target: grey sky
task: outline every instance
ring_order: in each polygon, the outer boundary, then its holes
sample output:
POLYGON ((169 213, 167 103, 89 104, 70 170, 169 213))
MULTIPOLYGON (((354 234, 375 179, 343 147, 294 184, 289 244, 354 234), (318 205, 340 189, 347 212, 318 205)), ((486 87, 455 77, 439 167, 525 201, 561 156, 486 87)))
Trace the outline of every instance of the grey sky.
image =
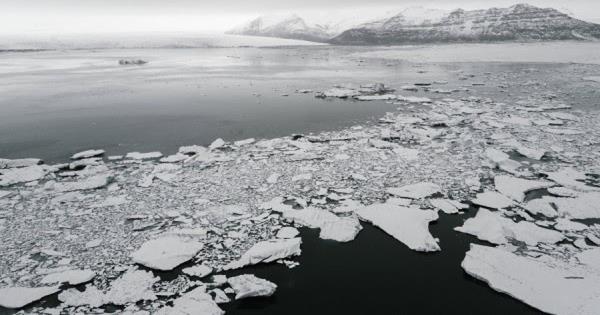
MULTIPOLYGON (((340 0, 0 0, 0 32, 9 33, 44 31, 62 32, 75 30, 84 31, 136 31, 147 30, 156 31, 160 30, 169 31, 195 30, 202 31, 220 31, 258 15, 264 14, 321 11, 339 12, 345 10, 364 10, 364 12, 386 11, 413 6, 421 6, 446 9, 462 8, 469 9, 509 6, 524 0, 496 0, 492 1, 474 0, 340 0)), ((581 18, 600 22, 600 0, 528 0, 530 4, 566 10, 581 18)))

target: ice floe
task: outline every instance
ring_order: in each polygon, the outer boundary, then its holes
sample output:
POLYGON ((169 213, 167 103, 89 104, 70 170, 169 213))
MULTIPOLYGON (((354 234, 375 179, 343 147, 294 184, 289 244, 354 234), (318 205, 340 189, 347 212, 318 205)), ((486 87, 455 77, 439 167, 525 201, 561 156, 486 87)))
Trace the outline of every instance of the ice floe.
POLYGON ((245 274, 234 277, 231 277, 227 279, 228 284, 232 287, 236 294, 235 298, 240 299, 250 297, 266 297, 270 296, 276 291, 277 285, 267 280, 259 278, 253 275, 249 274, 245 274))
POLYGON ((497 248, 472 244, 461 265, 468 274, 486 283, 493 289, 522 301, 544 312, 555 314, 589 315, 596 314, 600 308, 600 290, 598 286, 600 282, 600 273, 592 268, 580 265, 573 265, 558 259, 545 255, 538 258, 518 255, 501 248, 497 248))
POLYGON ((191 259, 198 254, 203 247, 203 243, 194 240, 176 236, 164 236, 144 243, 138 250, 131 254, 131 257, 134 262, 153 269, 162 270, 170 270, 191 259))
POLYGON ((423 210, 398 206, 388 203, 382 204, 374 204, 355 211, 362 220, 369 222, 378 227, 413 250, 426 252, 439 251, 440 247, 429 231, 429 223, 438 219, 438 215, 435 211, 423 210))
POLYGON ((417 199, 421 199, 441 192, 441 189, 439 185, 427 182, 420 183, 406 185, 401 187, 387 188, 386 191, 391 194, 400 197, 404 198, 417 199))
POLYGON ((13 309, 21 308, 27 305, 37 301, 47 296, 55 293, 59 291, 59 287, 53 286, 51 287, 37 287, 33 288, 25 287, 12 287, 0 288, 0 306, 13 309))
POLYGON ((176 299, 173 302, 173 306, 166 306, 158 310, 155 314, 160 315, 192 315, 196 314, 209 315, 222 315, 226 313, 221 309, 219 307, 208 293, 206 293, 204 287, 198 287, 176 299))
POLYGON ((260 263, 267 263, 286 258, 296 256, 301 254, 300 244, 301 246, 301 238, 292 238, 290 239, 280 239, 260 242, 254 245, 237 260, 230 263, 222 268, 226 270, 241 268, 248 265, 252 265, 260 263))

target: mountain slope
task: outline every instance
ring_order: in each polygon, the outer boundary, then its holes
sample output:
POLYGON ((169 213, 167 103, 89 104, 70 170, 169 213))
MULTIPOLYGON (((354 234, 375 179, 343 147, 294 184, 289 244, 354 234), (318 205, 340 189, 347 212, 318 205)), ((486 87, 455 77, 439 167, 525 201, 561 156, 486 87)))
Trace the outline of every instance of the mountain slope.
POLYGON ((362 25, 345 31, 331 40, 330 43, 349 45, 385 45, 419 43, 446 42, 468 42, 522 40, 558 40, 581 39, 600 39, 600 25, 586 22, 573 18, 552 8, 540 8, 524 4, 520 4, 507 8, 493 8, 486 10, 465 11, 460 9, 435 19, 411 20, 400 14, 393 17, 362 25))
POLYGON ((288 16, 282 16, 260 17, 253 20, 248 23, 228 31, 227 34, 246 35, 284 38, 291 39, 297 39, 320 42, 324 42, 338 34, 334 33, 332 34, 327 26, 321 25, 310 25, 302 18, 296 15, 290 15, 288 16))

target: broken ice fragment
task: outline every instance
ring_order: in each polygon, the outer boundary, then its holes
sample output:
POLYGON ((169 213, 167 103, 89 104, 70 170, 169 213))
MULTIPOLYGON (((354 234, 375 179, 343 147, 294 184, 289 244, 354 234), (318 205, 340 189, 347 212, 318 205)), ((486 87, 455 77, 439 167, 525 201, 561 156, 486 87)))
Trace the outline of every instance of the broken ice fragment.
POLYGON ((506 208, 515 205, 513 201, 507 197, 499 193, 491 191, 485 191, 485 192, 477 194, 476 198, 470 202, 474 204, 488 208, 497 209, 506 208))
POLYGON ((441 250, 436 241, 430 233, 428 229, 429 223, 438 219, 437 211, 423 210, 398 206, 388 203, 382 204, 374 204, 355 211, 363 221, 370 222, 409 247, 414 250, 428 252, 441 250))
POLYGON ((267 263, 288 257, 300 255, 301 251, 300 247, 301 243, 301 238, 293 238, 291 239, 280 239, 260 242, 254 245, 237 260, 230 263, 222 268, 225 270, 237 269, 248 265, 252 265, 260 263, 267 263))
POLYGON ((192 267, 184 268, 182 271, 186 274, 191 276, 195 276, 201 278, 202 278, 210 274, 213 270, 212 268, 203 264, 199 265, 193 266, 192 267))
POLYGON ((104 155, 105 151, 100 149, 91 149, 93 150, 88 150, 74 154, 74 155, 70 158, 74 160, 90 158, 99 156, 104 155))
POLYGON ((287 239, 297 237, 295 236, 299 235, 299 231, 296 228, 292 227, 283 227, 277 232, 276 237, 279 238, 287 239))
POLYGON ((42 278, 40 282, 46 284, 67 283, 70 285, 78 285, 92 280, 96 276, 95 272, 88 270, 68 270, 63 272, 53 273, 48 275, 42 278))
POLYGON ((42 179, 46 174, 46 170, 43 166, 35 165, 20 168, 4 169, 0 170, 0 187, 14 185, 14 184, 30 182, 42 179))
POLYGON ((161 152, 156 151, 154 152, 143 153, 137 152, 133 152, 127 153, 125 157, 129 159, 139 160, 154 159, 158 159, 162 157, 163 156, 161 152))
POLYGON ((508 218, 502 217, 500 213, 496 212, 492 212, 486 209, 480 208, 476 216, 465 221, 463 226, 454 228, 458 231, 476 236, 478 239, 490 242, 494 244, 505 244, 511 239, 523 242, 529 245, 536 245, 540 243, 554 244, 563 240, 564 236, 560 233, 556 231, 540 227, 531 222, 523 221, 516 223, 508 218))
POLYGON ((154 277, 152 273, 148 271, 129 269, 119 278, 110 283, 110 288, 104 298, 105 304, 111 303, 117 305, 124 305, 130 303, 134 303, 141 300, 155 300, 156 296, 152 288, 155 283, 159 281, 159 277, 154 277))
POLYGON ((505 249, 471 244, 471 248, 466 254, 461 266, 468 274, 488 284, 494 290, 505 293, 534 307, 544 312, 554 314, 587 315, 597 314, 600 307, 600 300, 598 296, 600 280, 600 274, 585 266, 578 267, 570 265, 566 262, 546 255, 536 258, 522 256, 509 252, 505 249))
POLYGON ((252 297, 271 296, 275 291, 278 286, 268 280, 262 279, 250 274, 245 274, 239 276, 228 278, 227 282, 232 287, 236 294, 235 299, 240 299, 248 297, 252 297))
POLYGON ((432 195, 441 192, 441 189, 439 185, 427 182, 423 182, 414 184, 407 185, 397 188, 387 188, 386 191, 391 194, 400 197, 414 199, 421 199, 432 195))
POLYGON ((5 288, 0 288, 0 306, 13 309, 21 308, 29 304, 39 300, 47 296, 55 293, 59 291, 59 287, 38 287, 34 288, 24 287, 9 287, 5 288))
POLYGON ((112 176, 108 174, 102 174, 98 175, 92 176, 77 181, 65 182, 56 183, 54 187, 55 190, 61 192, 67 192, 83 190, 90 190, 102 188, 106 186, 111 182, 112 176))
POLYGON ((197 314, 208 315, 222 315, 226 313, 219 308, 219 307, 208 293, 206 293, 204 287, 198 287, 191 291, 184 294, 173 301, 173 306, 166 306, 160 309, 156 313, 156 315, 193 315, 197 314))
POLYGON ((20 168, 24 167, 33 166, 37 165, 42 164, 42 160, 35 158, 13 159, 4 159, 0 158, 0 169, 20 168))
POLYGON ((545 181, 532 180, 528 180, 514 177, 510 176, 495 176, 494 181, 495 187, 497 191, 510 198, 514 200, 519 202, 523 202, 525 198, 525 194, 533 190, 541 189, 550 187, 555 185, 551 182, 545 181))
POLYGON ((165 236, 160 238, 148 241, 141 246, 138 250, 131 254, 133 261, 149 268, 166 271, 170 270, 191 259, 203 248, 203 244, 197 241, 175 236, 165 236))
POLYGON ((449 199, 431 199, 429 201, 434 208, 441 210, 445 213, 450 214, 455 214, 459 212, 459 210, 462 210, 468 208, 468 205, 449 199))

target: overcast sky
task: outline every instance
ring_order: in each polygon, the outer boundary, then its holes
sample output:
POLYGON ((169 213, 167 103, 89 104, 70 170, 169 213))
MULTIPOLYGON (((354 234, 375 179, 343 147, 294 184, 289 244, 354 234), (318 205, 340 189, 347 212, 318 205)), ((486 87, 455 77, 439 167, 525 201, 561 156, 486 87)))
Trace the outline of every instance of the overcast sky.
MULTIPOLYGON (((65 32, 160 31, 222 31, 259 15, 267 14, 324 12, 359 11, 372 14, 414 6, 448 9, 460 8, 473 9, 493 7, 504 7, 524 1, 504 0, 485 1, 481 0, 305 0, 0 0, 0 33, 65 32)), ((580 18, 600 22, 600 0, 529 0, 528 3, 539 6, 550 7, 568 11, 580 18)))

